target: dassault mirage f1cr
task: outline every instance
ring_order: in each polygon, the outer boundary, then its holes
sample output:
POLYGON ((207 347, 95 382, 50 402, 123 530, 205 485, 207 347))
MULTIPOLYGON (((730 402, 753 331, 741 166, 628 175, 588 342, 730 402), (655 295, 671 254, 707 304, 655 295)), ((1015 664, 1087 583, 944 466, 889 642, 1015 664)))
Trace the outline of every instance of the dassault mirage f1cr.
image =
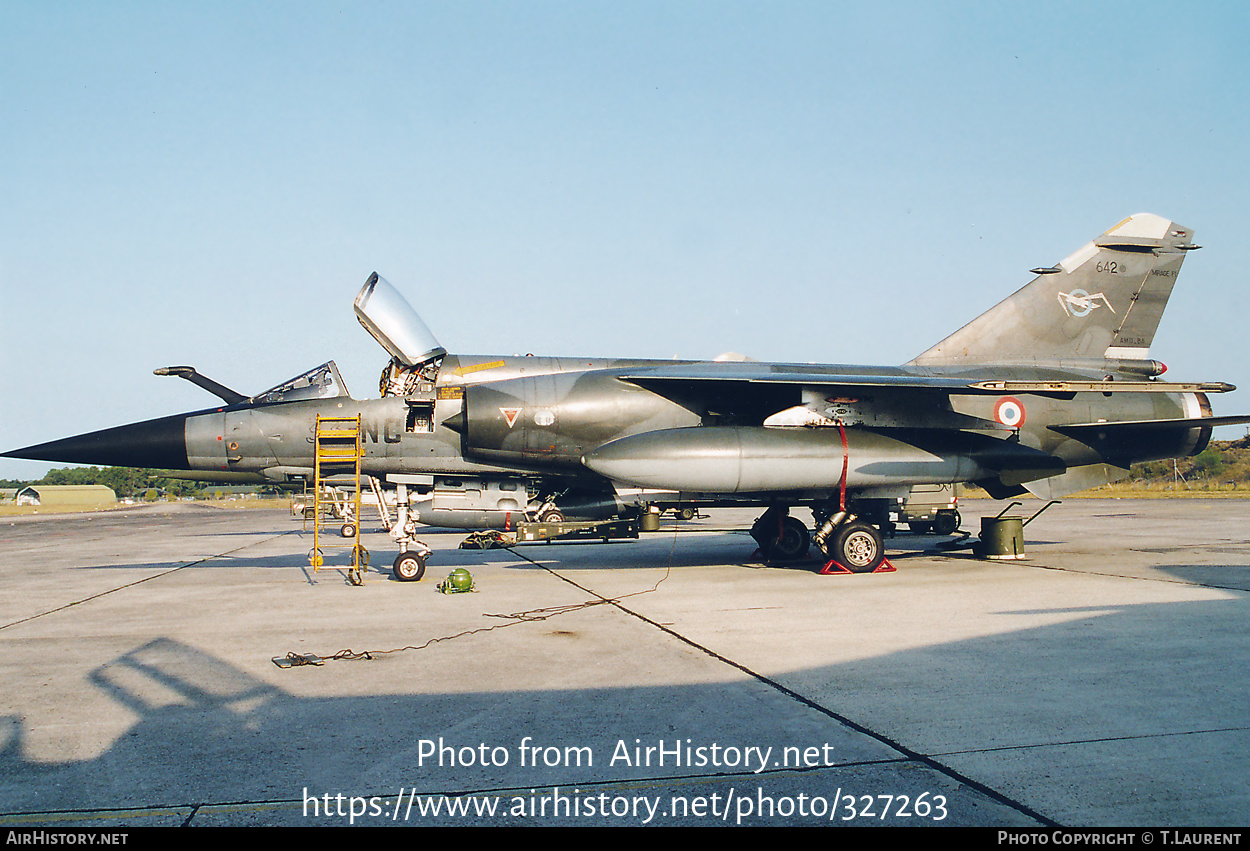
POLYGON ((639 511, 648 503, 758 505, 766 509, 751 531, 767 559, 800 558, 814 540, 826 556, 857 572, 877 569, 885 553, 877 515, 857 507, 901 496, 917 484, 972 482, 999 499, 1029 492, 1048 499, 1122 478, 1132 462, 1195 454, 1205 447, 1214 426, 1250 421, 1248 417, 1213 417, 1207 394, 1235 389, 1226 383, 1165 383, 1163 366, 1148 351, 1187 251, 1195 249, 1190 230, 1153 214, 1130 216, 1068 256, 984 314, 902 366, 890 367, 450 355, 398 292, 374 273, 354 301, 358 318, 392 356, 381 377, 381 399, 352 400, 332 361, 259 395, 246 397, 180 366, 157 371, 190 379, 225 401, 221 407, 98 431, 6 453, 11 458, 200 471, 204 477, 242 477, 281 482, 312 477, 314 424, 318 414, 361 416, 364 435, 363 473, 400 483, 430 476, 432 491, 412 506, 422 523, 470 528, 503 527, 531 512, 602 520, 639 511), (788 512, 809 507, 815 519, 812 530, 788 512))

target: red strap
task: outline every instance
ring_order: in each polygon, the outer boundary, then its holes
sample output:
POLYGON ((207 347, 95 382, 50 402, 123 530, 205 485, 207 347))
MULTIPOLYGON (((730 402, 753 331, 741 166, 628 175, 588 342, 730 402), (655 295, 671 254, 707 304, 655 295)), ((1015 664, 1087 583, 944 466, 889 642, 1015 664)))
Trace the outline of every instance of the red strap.
POLYGON ((839 418, 838 423, 843 450, 843 465, 840 483, 840 492, 839 511, 846 511, 846 485, 849 462, 849 452, 845 428, 842 420, 839 418))

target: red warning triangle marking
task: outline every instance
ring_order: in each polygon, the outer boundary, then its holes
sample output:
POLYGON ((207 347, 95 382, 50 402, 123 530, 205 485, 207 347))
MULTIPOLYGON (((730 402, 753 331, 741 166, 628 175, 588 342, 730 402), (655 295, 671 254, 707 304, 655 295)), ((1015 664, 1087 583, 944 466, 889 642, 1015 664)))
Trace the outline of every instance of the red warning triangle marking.
POLYGON ((499 409, 504 416, 508 424, 509 428, 513 427, 518 416, 522 409, 520 408, 501 408, 499 409))

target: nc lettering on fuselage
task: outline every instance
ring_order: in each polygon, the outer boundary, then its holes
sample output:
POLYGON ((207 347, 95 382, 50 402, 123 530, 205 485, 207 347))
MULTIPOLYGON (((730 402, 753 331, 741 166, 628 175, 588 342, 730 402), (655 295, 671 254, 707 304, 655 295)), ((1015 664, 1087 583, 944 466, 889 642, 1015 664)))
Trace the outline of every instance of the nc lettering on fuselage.
POLYGON ((361 424, 362 438, 375 444, 379 443, 379 431, 381 431, 382 441, 388 444, 398 444, 402 441, 403 428, 397 418, 387 418, 382 421, 383 425, 380 430, 380 418, 374 417, 364 417, 361 424))

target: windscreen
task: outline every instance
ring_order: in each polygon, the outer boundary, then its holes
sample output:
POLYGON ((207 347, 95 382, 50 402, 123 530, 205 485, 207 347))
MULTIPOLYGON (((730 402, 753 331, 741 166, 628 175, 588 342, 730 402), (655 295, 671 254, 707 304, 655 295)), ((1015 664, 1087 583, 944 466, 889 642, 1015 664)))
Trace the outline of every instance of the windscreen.
POLYGON ((330 361, 267 391, 254 398, 257 404, 268 404, 308 399, 323 399, 349 395, 334 362, 330 361))

